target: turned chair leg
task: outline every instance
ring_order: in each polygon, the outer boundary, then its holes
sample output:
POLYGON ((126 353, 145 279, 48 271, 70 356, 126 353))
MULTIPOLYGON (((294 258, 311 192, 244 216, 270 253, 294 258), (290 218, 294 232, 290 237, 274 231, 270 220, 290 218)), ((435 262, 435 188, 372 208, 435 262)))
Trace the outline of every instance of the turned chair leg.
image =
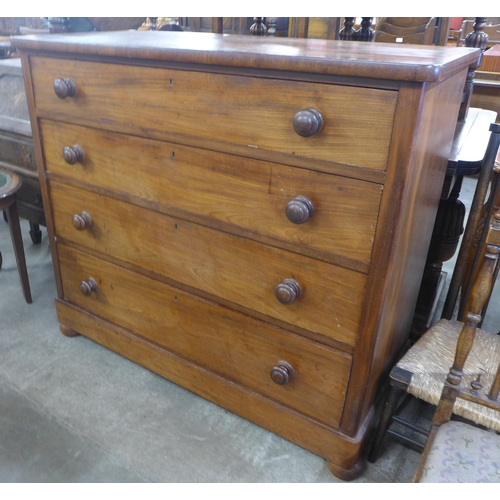
POLYGON ((27 303, 31 303, 32 299, 26 264, 24 249, 21 232, 19 218, 15 201, 11 205, 7 207, 6 212, 12 240, 17 265, 22 287, 24 297, 27 303))

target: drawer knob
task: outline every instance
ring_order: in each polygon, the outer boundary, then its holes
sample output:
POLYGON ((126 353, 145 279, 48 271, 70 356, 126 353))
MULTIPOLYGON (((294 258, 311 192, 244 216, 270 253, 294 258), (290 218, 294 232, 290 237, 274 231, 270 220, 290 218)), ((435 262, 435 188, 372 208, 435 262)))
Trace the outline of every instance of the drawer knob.
POLYGON ((66 146, 63 149, 63 156, 65 161, 69 164, 74 164, 77 162, 82 163, 84 159, 84 152, 80 145, 75 144, 72 147, 66 146))
POLYGON ((295 115, 293 121, 293 126, 296 133, 304 137, 309 137, 314 135, 319 132, 322 128, 324 123, 323 118, 320 112, 313 108, 299 110, 295 115))
POLYGON ((97 293, 98 291, 98 287, 97 282, 92 278, 90 277, 80 283, 79 288, 82 294, 86 296, 90 296, 93 293, 97 293))
POLYGON ((307 221, 313 215, 314 211, 314 206, 311 200, 304 196, 297 196, 295 199, 291 200, 287 203, 286 210, 286 216, 292 223, 297 224, 301 224, 307 221))
POLYGON ((293 379, 294 375, 294 370, 292 366, 287 363, 281 362, 270 370, 270 376, 273 382, 279 385, 285 385, 293 379))
POLYGON ((287 278, 282 281, 275 289, 275 295, 279 302, 285 305, 289 305, 293 303, 300 297, 301 293, 301 288, 298 282, 293 279, 287 278))
POLYGON ((63 79, 57 78, 54 82, 54 90, 56 94, 59 98, 64 99, 68 97, 74 97, 76 94, 76 85, 74 81, 70 78, 63 79))
POLYGON ((84 211, 81 212, 83 213, 73 215, 72 221, 73 225, 77 230, 81 231, 88 228, 92 225, 92 218, 88 212, 84 211))

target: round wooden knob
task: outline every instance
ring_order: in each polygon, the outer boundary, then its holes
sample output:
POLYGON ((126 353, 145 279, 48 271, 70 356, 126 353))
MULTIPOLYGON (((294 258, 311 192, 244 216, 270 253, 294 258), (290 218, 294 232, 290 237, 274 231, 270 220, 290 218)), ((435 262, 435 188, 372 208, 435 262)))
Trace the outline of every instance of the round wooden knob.
POLYGON ((63 149, 63 156, 65 161, 69 164, 74 164, 77 162, 82 163, 84 159, 84 152, 81 146, 75 144, 72 147, 66 146, 63 149))
POLYGON ((287 203, 286 210, 286 216, 292 223, 297 224, 301 224, 307 221, 313 215, 314 211, 314 206, 311 200, 304 196, 297 196, 295 199, 291 200, 287 203))
POLYGON ((73 226, 78 230, 80 231, 89 228, 92 224, 92 219, 90 215, 90 214, 83 210, 81 214, 75 214, 72 219, 73 226))
POLYGON ((274 366, 270 372, 270 376, 273 381, 274 382, 279 385, 285 385, 293 379, 294 375, 294 370, 290 364, 286 363, 279 363, 278 365, 274 366))
POLYGON ((97 282, 92 278, 90 277, 80 283, 79 288, 82 294, 86 296, 90 296, 93 293, 97 293, 98 291, 98 287, 97 282))
POLYGON ((301 288, 298 282, 293 279, 286 278, 275 288, 275 295, 279 302, 285 305, 289 305, 293 303, 300 297, 301 293, 301 288))
POLYGON ((314 135, 319 132, 322 128, 324 123, 321 113, 317 110, 313 108, 299 110, 295 115, 293 121, 293 126, 296 133, 304 137, 309 137, 314 135))
POLYGON ((68 97, 74 97, 76 94, 76 85, 74 81, 70 78, 63 79, 57 78, 54 82, 54 90, 56 94, 59 98, 64 99, 68 97))

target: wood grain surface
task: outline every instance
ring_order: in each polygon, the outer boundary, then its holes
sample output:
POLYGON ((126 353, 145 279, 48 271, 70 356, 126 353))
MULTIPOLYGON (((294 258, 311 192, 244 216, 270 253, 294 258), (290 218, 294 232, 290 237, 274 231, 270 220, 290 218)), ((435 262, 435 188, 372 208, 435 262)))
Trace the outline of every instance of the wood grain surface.
POLYGON ((127 67, 117 64, 108 64, 36 57, 31 59, 37 111, 64 113, 74 118, 83 117, 94 122, 129 124, 130 133, 138 133, 141 128, 155 129, 164 132, 166 141, 174 134, 176 138, 189 137, 203 138, 222 143, 231 143, 250 150, 256 149, 284 153, 290 156, 315 159, 384 170, 386 165, 397 93, 392 91, 249 77, 155 68, 127 67), (295 132, 292 125, 295 114, 303 108, 314 108, 320 110, 324 120, 323 130, 312 137, 302 137, 295 132), (75 97, 59 98, 54 91, 54 79, 71 77, 77 88, 75 97), (103 81, 108 90, 103 93, 103 81))
POLYGON ((267 324, 201 299, 71 248, 60 246, 59 251, 65 299, 76 306, 105 318, 177 354, 264 395, 293 408, 334 427, 339 425, 350 366, 350 357, 286 332, 274 329, 267 324), (270 370, 280 362, 288 362, 296 373, 288 384, 280 387, 270 379, 270 370), (87 297, 80 293, 79 284, 90 276, 94 277, 98 283, 98 292, 87 297))
POLYGON ((174 354, 125 330, 117 325, 84 311, 62 300, 56 300, 57 313, 61 323, 93 340, 154 372, 235 413, 323 457, 336 466, 338 477, 348 478, 352 469, 359 461, 360 452, 367 429, 368 421, 360 427, 360 432, 355 437, 348 439, 334 429, 287 406, 265 397, 261 394, 174 354))
POLYGON ((56 236, 156 273, 178 282, 208 293, 297 326, 352 345, 356 341, 366 278, 363 273, 356 272, 291 252, 195 224, 82 190, 52 182, 51 193, 56 236), (302 296, 294 303, 287 306, 280 303, 274 295, 274 288, 285 278, 295 278, 302 286, 302 296), (88 230, 77 231, 72 224, 73 215, 83 211, 89 212, 94 222, 88 230))
MULTIPOLYGON (((185 387, 326 458, 329 469, 341 479, 351 479, 362 471, 363 447, 374 420, 384 378, 407 339, 442 186, 468 67, 477 60, 479 49, 399 46, 394 44, 282 39, 179 33, 109 33, 15 37, 12 42, 21 52, 38 167, 49 218, 48 223, 58 291, 57 309, 63 332, 79 332, 185 387), (285 214, 286 201, 295 196, 307 196, 315 213, 300 225, 290 223, 285 214), (268 375, 275 364, 292 365, 297 377, 277 388, 268 375), (75 96, 61 99, 54 92, 54 79, 74 78, 75 96), (66 158, 72 163, 81 147, 85 158, 69 165, 61 153, 67 145, 66 158)), ((64 96, 66 87, 59 81, 57 89, 64 96)))
POLYGON ((203 215, 207 224, 219 221, 228 224, 228 229, 245 228, 257 235, 262 234, 297 245, 297 251, 303 251, 305 247, 341 256, 366 263, 370 260, 382 189, 380 185, 303 169, 131 136, 43 120, 41 124, 47 171, 87 184, 164 206, 166 210, 175 213, 185 212, 184 216, 203 215), (309 197, 314 204, 314 214, 305 224, 295 225, 286 218, 286 203, 300 195, 309 197), (65 162, 62 154, 63 146, 79 144, 85 152, 84 162, 71 165, 65 162))
POLYGON ((322 40, 281 38, 270 41, 270 38, 234 35, 222 35, 206 33, 190 33, 128 31, 109 33, 76 33, 69 35, 31 35, 10 38, 12 45, 21 49, 42 50, 52 51, 65 56, 69 53, 78 56, 128 59, 132 61, 137 59, 185 63, 192 65, 202 64, 208 67, 226 66, 234 70, 241 67, 256 70, 271 70, 340 75, 358 78, 377 78, 398 81, 434 82, 445 80, 467 66, 474 64, 479 57, 480 49, 467 48, 403 45, 322 40))

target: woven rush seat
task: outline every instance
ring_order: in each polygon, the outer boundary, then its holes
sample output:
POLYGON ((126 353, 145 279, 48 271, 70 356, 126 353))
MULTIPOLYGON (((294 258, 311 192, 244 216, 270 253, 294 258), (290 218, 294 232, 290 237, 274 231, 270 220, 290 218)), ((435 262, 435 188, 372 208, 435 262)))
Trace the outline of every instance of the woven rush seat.
POLYGON ((412 391, 418 386, 425 387, 424 393, 433 391, 433 379, 450 356, 453 362, 442 384, 442 389, 425 446, 412 482, 479 483, 500 483, 500 436, 497 432, 500 428, 500 336, 476 328, 482 319, 481 312, 490 296, 496 278, 500 256, 500 208, 496 208, 492 219, 488 221, 483 257, 472 286, 465 325, 456 321, 442 320, 423 337, 424 345, 418 346, 417 353, 404 363, 400 370, 402 374, 409 367, 420 372, 419 365, 424 365, 431 370, 428 376, 429 382, 423 382, 424 377, 411 377, 412 391), (450 419, 454 413, 464 416, 466 420, 459 422, 450 419), (419 358, 423 347, 428 354, 423 364, 419 358), (450 347, 441 349, 438 344, 446 344, 447 340, 450 347), (470 425, 470 419, 482 425, 470 425), (456 346, 454 353, 446 352, 456 346), (482 377, 474 377, 477 372, 482 377), (452 341, 456 335, 457 341, 452 341))
MULTIPOLYGON (((459 334, 463 326, 462 322, 451 320, 440 320, 425 333, 403 357, 396 365, 391 372, 391 378, 400 383, 407 385, 407 392, 419 399, 434 405, 438 404, 446 377, 453 363, 459 334)), ((463 385, 468 386, 481 374, 481 383, 485 386, 489 386, 494 379, 500 358, 500 336, 477 328, 475 341, 464 367, 463 385)), ((500 412, 458 398, 452 412, 476 423, 500 432, 500 412)))

